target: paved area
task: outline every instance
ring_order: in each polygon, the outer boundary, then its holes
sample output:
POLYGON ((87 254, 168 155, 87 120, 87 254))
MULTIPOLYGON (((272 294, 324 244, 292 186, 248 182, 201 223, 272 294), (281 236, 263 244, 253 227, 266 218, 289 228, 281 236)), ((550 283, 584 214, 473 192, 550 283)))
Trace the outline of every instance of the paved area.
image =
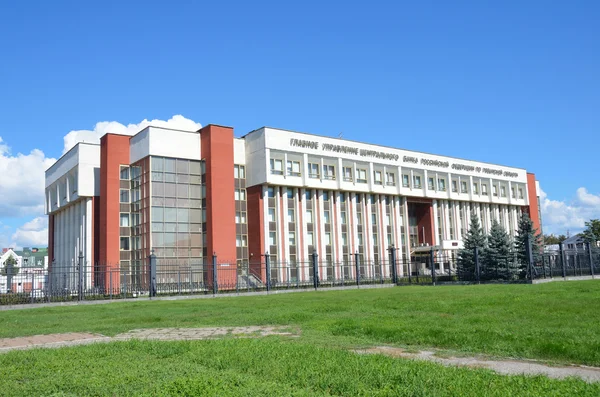
POLYGON ((248 326, 246 327, 221 327, 199 328, 169 328, 137 329, 112 337, 89 333, 69 333, 31 336, 27 337, 8 338, 0 339, 0 353, 9 351, 36 348, 48 348, 80 345, 99 342, 121 341, 134 339, 149 340, 199 340, 230 336, 237 337, 262 337, 271 335, 298 336, 297 332, 292 332, 287 328, 267 326, 248 326))
POLYGON ((388 347, 385 346, 356 351, 359 353, 372 354, 383 354, 395 357, 431 361, 447 366, 464 366, 474 368, 486 368, 501 374, 514 375, 524 374, 527 375, 543 375, 553 378, 561 379, 569 377, 578 377, 588 382, 600 382, 600 368, 580 366, 550 366, 532 361, 506 360, 496 360, 482 359, 474 357, 442 357, 436 356, 436 352, 430 351, 408 352, 400 348, 388 347))

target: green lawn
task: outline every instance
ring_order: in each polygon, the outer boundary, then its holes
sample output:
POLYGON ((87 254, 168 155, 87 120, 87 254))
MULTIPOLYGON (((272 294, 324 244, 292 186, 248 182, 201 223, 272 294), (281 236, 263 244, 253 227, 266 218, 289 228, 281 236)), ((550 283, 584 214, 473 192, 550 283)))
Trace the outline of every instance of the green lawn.
POLYGON ((337 291, 326 291, 260 296, 246 296, 196 300, 123 302, 101 305, 72 306, 0 312, 0 337, 9 337, 75 331, 88 331, 111 335, 137 328, 263 325, 296 325, 302 332, 302 341, 322 346, 350 347, 386 344, 415 347, 434 347, 470 353, 480 353, 505 357, 529 358, 600 366, 600 282, 593 281, 560 282, 537 285, 477 285, 473 286, 407 287, 337 291))
POLYGON ((318 346, 306 342, 273 337, 261 339, 229 339, 189 342, 118 342, 69 348, 23 351, 0 355, 0 394, 4 396, 40 396, 44 395, 67 396, 168 396, 172 395, 197 396, 379 396, 600 396, 600 384, 587 384, 578 380, 551 380, 545 377, 503 376, 482 369, 448 368, 430 363, 396 359, 378 355, 361 355, 335 348, 318 346))

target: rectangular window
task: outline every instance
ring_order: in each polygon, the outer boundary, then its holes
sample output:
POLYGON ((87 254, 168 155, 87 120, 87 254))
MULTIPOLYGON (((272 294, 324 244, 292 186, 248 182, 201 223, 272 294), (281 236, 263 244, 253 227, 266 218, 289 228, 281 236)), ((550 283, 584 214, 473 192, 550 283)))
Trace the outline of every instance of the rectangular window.
POLYGON ((307 223, 313 223, 313 213, 312 209, 307 209, 306 212, 306 219, 307 223))
POLYGON ((295 221, 295 216, 294 209, 288 209, 288 222, 290 223, 294 223, 295 221))
POLYGON ((402 177, 403 183, 403 187, 409 187, 410 185, 409 180, 410 182, 409 175, 407 174, 403 174, 402 177))
POLYGON ((329 201, 329 192, 327 191, 323 191, 322 197, 323 199, 323 201, 329 201))
POLYGON ((346 223, 347 225, 347 216, 346 211, 341 211, 340 215, 341 217, 341 224, 345 225, 346 223))
POLYGON ((268 211, 268 216, 269 222, 274 222, 276 221, 275 210, 274 208, 269 208, 268 211))
POLYGON ((246 222, 246 212, 242 211, 238 211, 237 213, 236 211, 236 217, 235 217, 237 225, 238 224, 245 224, 246 222))
POLYGON ((120 169, 120 179, 123 180, 129 180, 129 167, 127 166, 121 166, 120 169))
POLYGON ((335 180, 335 166, 331 165, 323 165, 323 178, 326 179, 331 180, 335 180))
POLYGON ((418 175, 413 175, 413 187, 416 188, 421 188, 421 177, 418 175))
POLYGON ((357 169, 357 182, 360 183, 367 183, 366 170, 364 169, 357 169))
POLYGON ((246 247, 247 245, 247 236, 245 235, 237 235, 236 238, 236 247, 246 247))
POLYGON ((501 196, 502 197, 506 197, 506 190, 505 186, 501 186, 500 190, 501 196))
POLYGON ((246 193, 245 189, 236 189, 235 192, 235 200, 244 201, 246 200, 246 193))
POLYGON ((301 176, 300 167, 300 162, 298 161, 288 161, 287 164, 287 174, 290 176, 301 176))
POLYGON ((269 232, 269 244, 270 246, 274 246, 277 245, 276 242, 276 232, 269 232))
POLYGON ((314 237, 313 232, 307 232, 307 236, 306 241, 307 239, 307 245, 309 246, 313 246, 314 244, 314 237))
POLYGON ((374 183, 377 185, 382 185, 382 172, 380 171, 374 171, 374 183))
POLYGON ((479 194, 479 188, 478 183, 474 183, 473 186, 473 193, 475 194, 479 194))
POLYGON ((376 214, 372 213, 371 216, 371 222, 373 226, 377 225, 377 218, 376 214))
POLYGON ((268 187, 267 190, 267 197, 270 198, 274 198, 275 196, 275 191, 273 187, 268 187))
POLYGON ((352 172, 352 167, 343 167, 343 180, 347 182, 351 182, 353 181, 352 172))
POLYGON ((481 186, 482 194, 483 195, 488 195, 487 186, 487 184, 482 183, 482 188, 481 186))
POLYGON ((434 179, 433 177, 429 177, 428 180, 428 189, 430 190, 434 190, 435 188, 434 179))
POLYGON ((359 246, 363 246, 363 235, 362 233, 358 233, 358 244, 359 246))
POLYGON ((461 181, 461 193, 468 193, 467 182, 465 181, 461 181))
POLYGON ((347 246, 348 244, 347 237, 347 233, 343 232, 342 235, 342 246, 347 246))
POLYGON ((271 174, 279 175, 283 175, 283 160, 279 159, 270 159, 270 162, 271 174))
POLYGON ((123 203, 128 203, 130 202, 129 197, 129 190, 125 189, 120 189, 120 202, 123 203))
POLYGON ((294 199, 294 190, 292 188, 288 188, 287 191, 287 198, 290 199, 294 199))
POLYGON ((295 232, 289 232, 288 237, 288 242, 290 246, 295 246, 296 244, 296 239, 295 232))
POLYGON ((312 178, 316 178, 316 179, 320 178, 319 169, 319 164, 315 163, 309 163, 309 177, 312 178))
POLYGON ((327 210, 325 210, 324 213, 324 222, 326 223, 330 223, 330 212, 327 210))
POLYGON ((492 190, 493 196, 498 196, 497 185, 492 185, 492 190))
POLYGON ((512 187, 511 188, 511 194, 512 198, 516 198, 516 191, 514 186, 512 187))
POLYGON ((395 174, 391 172, 386 172, 386 185, 390 186, 394 186, 396 185, 395 178, 395 174))
POLYGON ((524 197, 523 193, 523 189, 521 188, 518 189, 519 193, 519 199, 523 199, 524 197))
POLYGON ((234 178, 240 179, 244 179, 245 177, 245 166, 239 165, 235 165, 234 168, 234 178))
POLYGON ((441 191, 446 191, 445 179, 441 178, 438 178, 438 190, 441 191))
POLYGON ((130 241, 129 237, 120 237, 120 250, 127 251, 131 250, 130 249, 130 241))
POLYGON ((120 227, 130 227, 130 221, 129 214, 123 213, 121 213, 120 216, 120 227))
POLYGON ((330 232, 326 232, 325 235, 325 245, 331 245, 331 234, 330 232))
POLYGON ((458 182, 456 180, 452 180, 452 192, 458 192, 458 182))

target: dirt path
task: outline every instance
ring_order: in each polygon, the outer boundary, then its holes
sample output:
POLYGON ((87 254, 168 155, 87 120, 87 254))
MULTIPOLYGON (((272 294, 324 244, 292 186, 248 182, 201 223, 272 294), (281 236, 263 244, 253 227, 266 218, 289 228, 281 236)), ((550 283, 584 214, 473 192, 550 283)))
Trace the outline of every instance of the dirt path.
POLYGON ((436 356, 436 352, 430 351, 409 352, 399 348, 385 346, 355 351, 358 353, 365 354, 380 354, 409 359, 422 360, 435 362, 447 366, 464 366, 474 368, 484 368, 489 369, 501 374, 514 375, 524 374, 527 375, 543 375, 553 378, 561 379, 569 377, 578 377, 588 382, 600 382, 600 368, 595 367, 577 366, 550 366, 534 361, 504 360, 498 360, 484 359, 473 357, 444 357, 436 356))
MULTIPOLYGON (((294 337, 300 336, 298 331, 291 331, 287 328, 266 326, 249 326, 245 327, 178 328, 137 329, 111 337, 90 333, 69 333, 0 339, 0 353, 16 350, 36 348, 51 348, 81 345, 101 342, 122 341, 134 339, 171 341, 180 340, 197 340, 210 339, 230 336, 237 337, 262 337, 272 335, 278 335, 294 337)), ((501 374, 513 375, 517 374, 534 375, 543 375, 554 378, 578 377, 588 382, 600 382, 600 368, 579 366, 550 366, 534 361, 502 360, 495 360, 472 357, 440 357, 433 351, 408 352, 400 348, 383 346, 355 351, 361 354, 382 354, 394 357, 431 361, 448 366, 464 366, 474 368, 487 368, 501 374)))
POLYGON ((20 350, 34 348, 48 348, 81 345, 98 342, 120 341, 133 339, 152 340, 198 340, 229 336, 242 337, 262 337, 272 335, 297 336, 297 333, 289 332, 287 328, 263 326, 248 326, 246 327, 223 327, 201 328, 171 328, 137 329, 111 337, 98 334, 86 333, 69 333, 31 336, 27 337, 8 338, 0 339, 0 353, 15 350, 20 350))

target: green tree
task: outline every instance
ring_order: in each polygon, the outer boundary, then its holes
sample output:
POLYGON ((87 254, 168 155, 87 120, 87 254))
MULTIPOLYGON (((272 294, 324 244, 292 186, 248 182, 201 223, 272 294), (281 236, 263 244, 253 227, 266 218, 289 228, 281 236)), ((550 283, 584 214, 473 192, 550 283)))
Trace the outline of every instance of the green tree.
POLYGON ((526 277, 529 264, 529 259, 527 253, 527 238, 529 237, 531 244, 532 254, 534 263, 538 263, 541 258, 541 237, 537 229, 534 228, 532 221, 527 213, 523 213, 518 223, 518 227, 514 243, 516 257, 519 268, 519 277, 524 278, 526 277))
POLYGON ((515 272, 512 251, 512 243, 510 237, 502 225, 493 219, 488 239, 488 243, 483 255, 483 273, 486 278, 492 278, 511 279, 515 272))
POLYGON ((600 219, 592 219, 585 223, 586 228, 581 235, 585 242, 589 242, 595 245, 600 239, 600 219))
POLYGON ((9 274, 7 269, 11 269, 10 271, 10 275, 15 275, 18 273, 19 269, 16 265, 17 265, 17 261, 12 254, 5 260, 4 267, 2 270, 2 276, 3 274, 5 276, 9 274))
POLYGON ((551 235, 544 235, 543 238, 543 243, 546 245, 555 245, 560 243, 568 238, 564 235, 559 235, 557 236, 553 234, 549 234, 551 235))
POLYGON ((479 248, 480 259, 487 245, 487 239, 479 222, 479 220, 475 213, 471 213, 469 230, 466 236, 463 240, 463 249, 459 250, 457 267, 460 275, 464 277, 468 277, 472 276, 475 277, 476 271, 474 252, 475 247, 479 248))

